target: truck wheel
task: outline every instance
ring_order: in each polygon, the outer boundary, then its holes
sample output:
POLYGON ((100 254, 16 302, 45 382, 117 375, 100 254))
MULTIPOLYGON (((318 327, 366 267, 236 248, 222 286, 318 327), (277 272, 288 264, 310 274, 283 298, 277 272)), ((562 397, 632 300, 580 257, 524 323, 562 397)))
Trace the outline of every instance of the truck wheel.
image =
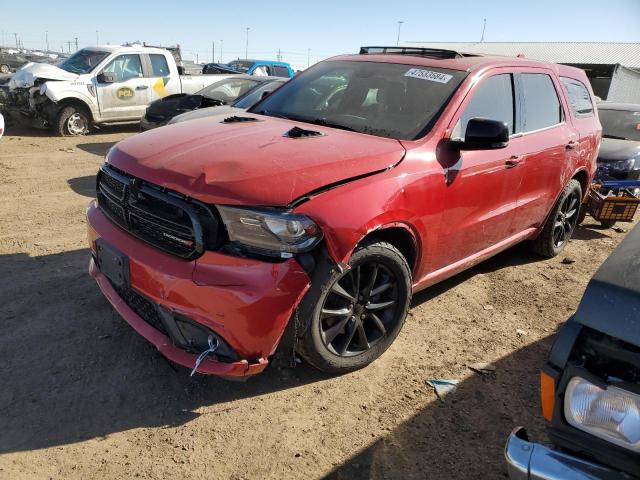
POLYGON ((411 297, 411 272, 406 260, 394 246, 385 242, 371 241, 363 244, 351 257, 349 270, 332 275, 321 289, 322 293, 314 309, 310 323, 298 348, 299 353, 311 364, 320 370, 331 373, 344 373, 364 367, 384 353, 396 338, 405 321, 411 297))
POLYGON ((0 73, 5 74, 11 73, 8 65, 4 64, 0 64, 0 73))
POLYGON ((566 186, 548 218, 539 237, 532 242, 532 248, 535 253, 547 258, 551 258, 559 254, 565 247, 572 235, 578 222, 578 219, 582 195, 581 184, 573 178, 566 186))
POLYGON ((61 109, 56 118, 54 125, 54 129, 57 135, 62 136, 78 136, 83 135, 89 132, 90 123, 89 116, 84 109, 71 106, 61 109))

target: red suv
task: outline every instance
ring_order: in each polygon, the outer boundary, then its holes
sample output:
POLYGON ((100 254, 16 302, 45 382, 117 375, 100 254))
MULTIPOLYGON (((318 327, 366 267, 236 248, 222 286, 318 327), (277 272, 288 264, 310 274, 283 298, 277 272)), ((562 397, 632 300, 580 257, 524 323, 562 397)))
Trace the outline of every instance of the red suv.
POLYGON ((370 47, 355 55, 336 57, 313 66, 241 115, 205 118, 160 128, 122 141, 111 149, 97 177, 97 201, 88 206, 88 233, 92 254, 90 271, 106 297, 127 322, 171 360, 205 374, 242 377, 263 371, 288 327, 296 351, 317 368, 333 373, 361 368, 381 355, 396 338, 405 320, 412 292, 426 288, 526 239, 542 257, 554 257, 565 247, 575 228, 579 206, 592 180, 601 132, 591 89, 583 70, 518 58, 467 56, 444 50, 370 47))

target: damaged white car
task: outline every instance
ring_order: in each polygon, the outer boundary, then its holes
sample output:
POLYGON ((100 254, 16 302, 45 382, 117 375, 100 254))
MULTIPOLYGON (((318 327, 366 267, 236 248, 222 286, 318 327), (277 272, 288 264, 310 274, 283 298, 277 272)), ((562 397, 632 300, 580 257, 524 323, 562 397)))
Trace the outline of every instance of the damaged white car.
POLYGON ((103 124, 139 121, 149 103, 169 95, 180 93, 193 93, 225 77, 220 75, 182 75, 173 52, 167 49, 134 45, 130 46, 101 46, 81 49, 57 66, 37 63, 27 64, 12 76, 3 93, 4 112, 19 121, 40 128, 52 128, 56 134, 63 136, 84 135, 93 127, 103 124))

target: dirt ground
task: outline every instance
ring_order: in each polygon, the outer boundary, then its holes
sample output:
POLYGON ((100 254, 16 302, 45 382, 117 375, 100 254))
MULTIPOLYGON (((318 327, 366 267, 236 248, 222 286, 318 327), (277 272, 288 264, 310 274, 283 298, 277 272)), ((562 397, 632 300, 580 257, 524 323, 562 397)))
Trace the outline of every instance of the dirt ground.
POLYGON ((134 127, 108 129, 83 138, 55 138, 30 130, 10 130, 0 141, 0 354, 0 479, 172 478, 189 479, 372 478, 432 479, 504 478, 503 445, 512 427, 525 424, 535 439, 546 440, 538 401, 538 373, 559 324, 576 308, 588 279, 625 234, 596 228, 589 218, 561 257, 543 262, 519 246, 416 296, 406 326, 392 348, 379 360, 361 371, 338 377, 322 376, 304 363, 291 370, 285 357, 277 358, 263 374, 242 384, 202 376, 190 378, 187 371, 173 368, 114 312, 87 273, 84 209, 94 192, 94 175, 110 145, 136 132, 134 127), (458 391, 439 402, 426 379, 460 379, 458 391), (496 372, 485 376, 470 371, 469 364, 491 362, 496 372))

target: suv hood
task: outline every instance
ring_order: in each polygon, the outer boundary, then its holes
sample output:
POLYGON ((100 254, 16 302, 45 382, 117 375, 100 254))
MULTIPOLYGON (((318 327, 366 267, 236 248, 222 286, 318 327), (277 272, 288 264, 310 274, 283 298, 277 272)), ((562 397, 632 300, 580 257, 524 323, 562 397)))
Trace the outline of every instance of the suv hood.
POLYGON ((9 81, 9 87, 11 91, 17 88, 28 88, 34 86, 36 79, 49 80, 76 80, 80 75, 65 71, 53 65, 41 63, 28 63, 14 74, 9 81))
POLYGON ((640 225, 636 225, 598 270, 589 283, 574 318, 577 322, 609 335, 640 347, 640 225))
POLYGON ((283 206, 308 193, 326 186, 390 168, 402 160, 405 150, 397 140, 371 136, 276 118, 244 113, 242 117, 252 117, 259 121, 223 123, 224 115, 179 123, 140 134, 120 142, 108 154, 107 161, 115 167, 148 181, 179 192, 207 203, 283 206), (295 126, 320 132, 323 136, 300 138, 290 138, 285 134, 295 126))

